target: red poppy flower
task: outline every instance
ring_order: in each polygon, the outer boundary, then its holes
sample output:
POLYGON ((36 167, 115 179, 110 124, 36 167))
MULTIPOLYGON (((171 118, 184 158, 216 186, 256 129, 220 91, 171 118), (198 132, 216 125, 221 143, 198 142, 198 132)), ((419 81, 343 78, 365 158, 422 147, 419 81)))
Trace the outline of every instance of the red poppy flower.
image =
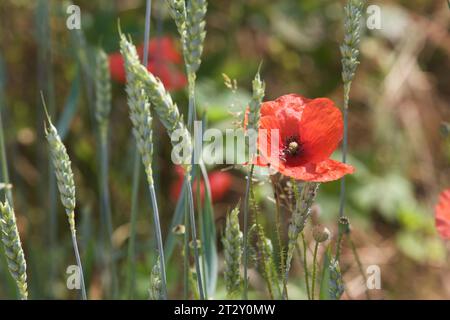
POLYGON ((436 228, 440 236, 444 239, 450 240, 450 189, 446 189, 440 194, 439 201, 435 208, 435 222, 436 228))
POLYGON ((295 94, 289 94, 272 101, 263 103, 261 107, 260 129, 258 141, 259 157, 255 163, 260 166, 268 166, 285 175, 299 180, 321 182, 336 180, 347 174, 354 172, 354 167, 334 160, 328 159, 337 147, 343 136, 343 125, 342 114, 332 101, 326 98, 309 99, 295 94))
MULTIPOLYGON (((147 69, 161 80, 167 90, 175 90, 183 88, 186 84, 187 80, 185 76, 182 72, 178 71, 176 66, 182 63, 182 57, 176 49, 172 39, 168 37, 160 37, 162 38, 153 39, 149 42, 148 57, 148 65, 147 69)), ((110 71, 112 79, 120 83, 126 83, 126 74, 124 66, 124 60, 120 52, 116 52, 109 55, 109 59, 110 71)), ((137 46, 137 52, 142 61, 143 58, 144 45, 137 46)))
MULTIPOLYGON (((210 173, 209 172, 208 176, 211 189, 211 194, 212 202, 218 202, 222 200, 226 195, 229 191, 232 183, 232 176, 227 172, 218 171, 214 171, 210 173)), ((179 165, 176 167, 177 179, 172 185, 171 188, 171 199, 176 202, 181 192, 184 181, 184 171, 179 165)), ((202 201, 204 200, 205 190, 205 186, 203 180, 201 180, 199 188, 200 188, 200 197, 202 201)), ((197 188, 198 181, 194 180, 193 187, 194 197, 196 197, 195 195, 197 188)))

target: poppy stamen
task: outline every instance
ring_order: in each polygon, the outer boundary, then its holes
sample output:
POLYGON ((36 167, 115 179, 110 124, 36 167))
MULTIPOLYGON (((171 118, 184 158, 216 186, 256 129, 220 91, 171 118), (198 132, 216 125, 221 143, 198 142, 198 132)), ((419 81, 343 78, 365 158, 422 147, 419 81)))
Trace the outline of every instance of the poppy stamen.
POLYGON ((297 140, 299 140, 297 136, 292 136, 287 139, 286 138, 285 146, 283 149, 283 154, 282 159, 286 161, 286 157, 289 156, 296 156, 300 154, 302 150, 301 143, 297 140))

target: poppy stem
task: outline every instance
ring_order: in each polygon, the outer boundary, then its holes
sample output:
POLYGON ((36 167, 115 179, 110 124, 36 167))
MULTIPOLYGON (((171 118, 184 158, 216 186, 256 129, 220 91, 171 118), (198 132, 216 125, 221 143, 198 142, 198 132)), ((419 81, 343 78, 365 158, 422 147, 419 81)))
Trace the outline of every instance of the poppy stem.
POLYGON ((312 279, 311 296, 311 300, 314 300, 315 292, 316 275, 317 265, 317 258, 319 243, 320 242, 316 241, 314 250, 313 259, 313 266, 312 279))
MULTIPOLYGON (((311 299, 310 295, 309 280, 309 276, 307 262, 307 245, 305 237, 303 231, 301 234, 302 239, 303 251, 303 267, 304 271, 305 283, 307 294, 307 296, 309 300, 311 299)), ((298 243, 296 245, 299 251, 299 257, 300 255, 300 249, 298 243)))
POLYGON ((249 173, 247 177, 245 197, 244 204, 244 214, 243 247, 243 258, 244 274, 243 285, 244 283, 243 298, 244 300, 248 300, 248 225, 249 219, 248 215, 249 209, 249 198, 250 194, 252 177, 253 175, 254 166, 252 163, 249 173))

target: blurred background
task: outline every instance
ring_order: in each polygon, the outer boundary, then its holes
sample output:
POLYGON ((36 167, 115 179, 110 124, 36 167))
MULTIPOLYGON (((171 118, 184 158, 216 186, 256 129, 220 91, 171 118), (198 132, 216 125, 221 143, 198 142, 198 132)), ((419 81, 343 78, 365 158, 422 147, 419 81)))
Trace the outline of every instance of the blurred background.
MULTIPOLYGON (((440 133, 442 121, 450 121, 450 38, 449 34, 450 10, 445 0, 367 1, 381 8, 381 30, 364 30, 361 45, 361 60, 351 92, 349 123, 349 161, 358 171, 346 179, 348 186, 346 213, 352 224, 353 238, 364 268, 375 264, 381 269, 381 290, 371 290, 372 299, 450 299, 449 245, 439 238, 434 227, 434 206, 440 191, 450 186, 450 140, 440 133)), ((0 104, 9 174, 19 228, 28 264, 30 298, 73 298, 76 294, 66 289, 66 267, 74 262, 66 218, 52 187, 52 173, 48 169, 48 150, 44 135, 44 114, 40 97, 41 89, 45 95, 50 111, 72 159, 77 188, 77 223, 81 250, 91 299, 108 298, 102 266, 104 225, 99 216, 98 149, 93 118, 92 50, 100 46, 111 55, 119 51, 118 22, 138 46, 144 40, 145 0, 74 1, 81 9, 81 30, 67 30, 67 2, 52 0, 1 0, 0 5, 0 104)), ((198 74, 197 101, 200 114, 204 114, 209 126, 223 129, 234 126, 236 110, 242 110, 249 100, 252 80, 262 61, 261 74, 266 83, 266 101, 291 92, 310 97, 329 97, 341 106, 343 95, 339 46, 343 38, 343 0, 253 0, 241 1, 209 0, 207 19, 207 35, 202 65, 198 74), (231 89, 223 74, 237 83, 231 89)), ((130 285, 129 239, 134 149, 123 81, 113 73, 113 101, 110 124, 110 182, 113 216, 113 243, 119 268, 120 297, 147 298, 150 270, 155 260, 150 205, 144 178, 140 179, 137 232, 135 279, 130 285)), ((180 178, 170 159, 170 143, 160 123, 155 121, 156 134, 155 173, 164 237, 168 236, 177 199, 180 178)), ((225 214, 236 205, 244 193, 244 172, 241 168, 209 167, 210 173, 220 173, 212 184, 216 227, 219 237, 223 229, 225 214)), ((163 0, 153 0, 151 39, 168 38, 173 44, 173 50, 179 50, 178 34, 163 0)), ((323 221, 335 235, 339 200, 339 181, 321 185, 318 199, 323 221)), ((345 245, 342 253, 344 278, 347 289, 343 299, 365 298, 363 282, 350 248, 345 245)), ((186 113, 187 95, 183 82, 183 66, 174 59, 164 76, 179 75, 171 93, 182 110, 186 113)), ((176 298, 182 290, 182 276, 176 252, 169 264, 168 275, 171 295, 176 298)), ((3 261, 0 265, 0 298, 16 298, 15 288, 3 261)), ((256 192, 269 222, 274 208, 270 184, 261 184, 256 192)), ((290 287, 292 298, 305 298, 300 267, 294 266, 290 287)), ((152 61, 164 60, 165 49, 154 49, 152 61)), ((226 297, 220 276, 216 298, 226 297)), ((264 292, 255 291, 254 297, 265 297, 264 292)), ((258 277, 252 285, 258 288, 258 277)))

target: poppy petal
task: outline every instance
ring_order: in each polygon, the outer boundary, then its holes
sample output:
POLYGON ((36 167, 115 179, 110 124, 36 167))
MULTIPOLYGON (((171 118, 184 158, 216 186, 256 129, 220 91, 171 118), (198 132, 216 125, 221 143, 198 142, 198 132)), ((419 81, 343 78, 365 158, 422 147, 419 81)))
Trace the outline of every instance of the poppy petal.
POLYGON ((315 164, 309 163, 303 166, 287 167, 282 168, 280 171, 283 174, 291 177, 298 180, 308 181, 315 182, 325 182, 337 180, 347 174, 352 174, 354 171, 354 167, 350 165, 339 162, 331 159, 326 160, 315 164))
POLYGON ((318 163, 330 157, 333 152, 337 147, 343 136, 343 122, 341 112, 330 99, 324 98, 318 98, 309 102, 305 107, 302 114, 302 118, 300 124, 301 140, 304 150, 304 155, 306 162, 318 163))
POLYGON ((280 130, 280 124, 278 118, 271 116, 265 116, 260 119, 260 127, 258 133, 258 144, 259 156, 256 161, 256 165, 261 166, 267 166, 268 162, 273 166, 277 167, 277 165, 280 161, 279 157, 280 151, 280 147, 282 146, 280 130))
POLYGON ((450 240, 450 189, 446 189, 440 194, 439 201, 435 208, 435 222, 436 228, 440 236, 444 239, 450 240))
POLYGON ((301 112, 303 110, 307 103, 308 103, 312 100, 310 99, 305 97, 297 94, 290 94, 279 97, 274 101, 279 104, 280 108, 291 108, 301 112))

